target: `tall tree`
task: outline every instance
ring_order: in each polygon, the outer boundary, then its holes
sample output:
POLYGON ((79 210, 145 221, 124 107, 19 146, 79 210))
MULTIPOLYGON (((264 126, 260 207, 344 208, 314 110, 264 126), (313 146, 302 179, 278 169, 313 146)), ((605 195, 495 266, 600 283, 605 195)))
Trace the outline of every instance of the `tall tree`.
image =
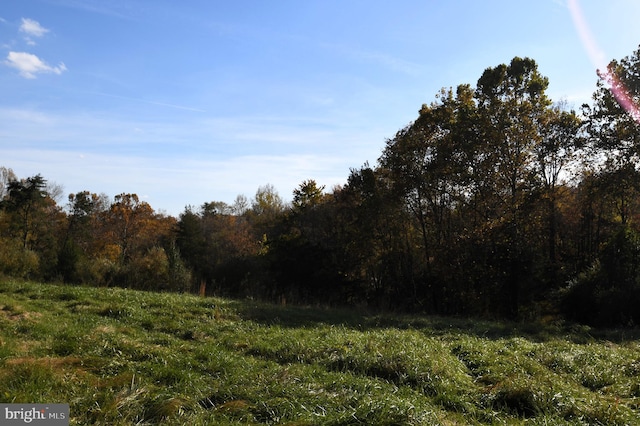
POLYGON ((63 234, 64 215, 47 192, 46 180, 40 175, 23 179, 10 181, 7 187, 7 195, 0 203, 0 207, 4 212, 3 222, 7 223, 8 237, 18 243, 24 256, 36 255, 38 259, 38 266, 39 278, 49 279, 56 275, 57 255, 59 240, 59 236, 63 234))
POLYGON ((193 274, 198 284, 204 284, 210 294, 215 292, 231 295, 240 295, 245 289, 240 287, 246 284, 247 276, 254 274, 252 260, 257 254, 259 242, 252 234, 249 223, 245 216, 230 214, 235 210, 222 202, 206 202, 198 209, 187 207, 180 216, 177 226, 177 233, 176 244, 187 265, 193 270, 193 274))
POLYGON ((109 209, 110 203, 107 196, 103 194, 90 193, 89 191, 83 191, 76 193, 68 194, 68 228, 66 238, 80 246, 84 253, 93 252, 92 248, 99 238, 98 231, 99 224, 98 217, 109 209))
POLYGON ((68 195, 66 226, 62 238, 58 255, 58 272, 66 282, 81 282, 85 279, 79 271, 80 264, 86 264, 87 260, 93 258, 97 253, 97 249, 101 244, 101 237, 102 227, 99 218, 109 207, 109 199, 105 194, 100 195, 86 191, 77 192, 68 195))
POLYGON ((452 90, 442 90, 439 96, 439 102, 423 106, 418 119, 412 124, 399 132, 394 139, 388 141, 379 162, 383 169, 388 170, 394 190, 405 199, 407 207, 415 217, 422 235, 425 263, 427 267, 434 255, 434 249, 441 246, 450 236, 451 215, 454 207, 463 195, 467 154, 465 150, 469 141, 464 138, 464 128, 473 126, 472 118, 475 110, 471 88, 467 85, 460 85, 455 95, 452 90))
POLYGON ((266 184, 266 185, 259 187, 251 204, 251 208, 255 214, 269 218, 273 218, 284 211, 285 206, 284 202, 272 184, 266 184))
POLYGON ((550 278, 555 285, 559 268, 557 251, 558 221, 558 206, 561 184, 571 178, 568 167, 578 159, 577 152, 582 147, 583 139, 580 134, 582 123, 581 119, 576 115, 575 111, 567 111, 562 103, 548 109, 540 128, 541 138, 540 143, 533 147, 537 166, 538 177, 543 185, 543 197, 546 202, 546 219, 548 230, 548 259, 550 278))
POLYGON ((277 232, 277 228, 282 224, 281 220, 285 211, 285 203, 275 188, 272 184, 267 184, 263 186, 260 186, 251 202, 251 208, 246 215, 250 223, 256 239, 260 241, 268 242, 277 232))
POLYGON ((480 176, 483 182, 489 175, 491 188, 489 193, 482 194, 483 202, 491 241, 502 254, 496 259, 506 271, 506 277, 503 283, 503 296, 505 300, 506 314, 517 318, 521 295, 522 283, 530 276, 527 272, 531 258, 530 246, 525 243, 530 198, 535 188, 535 149, 542 141, 541 128, 551 102, 545 94, 549 80, 539 73, 536 62, 532 59, 515 57, 509 64, 486 69, 478 81, 476 92, 480 118, 478 154, 484 176, 480 176))
MULTIPOLYGON (((455 310, 456 298, 449 296, 457 284, 455 262, 451 262, 453 249, 458 240, 456 236, 456 225, 458 210, 468 194, 469 174, 472 166, 477 110, 473 97, 473 91, 469 85, 459 85, 455 91, 442 89, 434 103, 422 107, 419 117, 415 122, 398 132, 395 138, 388 141, 379 163, 390 183, 390 190, 403 200, 414 221, 409 227, 419 231, 422 250, 422 291, 430 299, 429 304, 436 312, 450 312, 455 310)), ((405 250, 405 255, 412 256, 409 250, 405 250)))
POLYGON ((303 182, 293 191, 293 196, 292 207, 296 210, 302 210, 307 208, 311 208, 321 202, 323 197, 324 186, 318 186, 315 180, 311 179, 303 182))
POLYGON ((337 303, 341 299, 342 293, 340 286, 342 279, 336 250, 334 205, 330 196, 324 193, 324 187, 319 187, 314 180, 305 180, 294 190, 292 205, 281 218, 276 235, 268 242, 263 258, 269 267, 269 274, 272 290, 272 298, 282 301, 287 300, 295 302, 308 303, 323 299, 325 303, 337 303))
POLYGON ((565 311, 575 319, 599 325, 627 325, 638 320, 637 307, 640 300, 638 240, 638 218, 640 214, 640 90, 640 48, 631 55, 619 60, 612 60, 604 70, 598 70, 598 81, 592 105, 583 105, 591 161, 585 171, 579 189, 582 226, 579 240, 585 247, 584 266, 588 269, 577 277, 565 300, 565 311))
POLYGON ((118 252, 120 259, 123 264, 127 263, 135 250, 146 243, 146 247, 153 246, 145 240, 152 229, 152 222, 155 217, 154 211, 148 203, 139 200, 137 194, 122 193, 114 197, 114 201, 105 213, 107 234, 111 244, 118 248, 118 252))
POLYGON ((47 194, 45 190, 46 184, 46 180, 40 174, 21 180, 10 180, 7 186, 7 194, 2 203, 3 208, 15 217, 13 221, 22 244, 25 249, 30 248, 37 237, 38 232, 42 226, 43 214, 46 204, 47 194))
POLYGON ((586 126, 593 155, 595 173, 603 176, 602 184, 611 183, 606 190, 615 197, 615 208, 618 212, 621 225, 626 225, 631 213, 631 201, 640 189, 640 185, 636 178, 640 164, 640 89, 640 48, 631 55, 619 60, 612 60, 605 70, 598 70, 599 79, 596 91, 593 95, 593 105, 583 105, 583 112, 586 117, 586 126))
POLYGON ((352 169, 345 186, 334 191, 333 197, 335 217, 329 224, 334 231, 339 269, 348 283, 345 292, 347 298, 355 303, 365 303, 387 309, 392 308, 398 309, 414 307, 423 300, 422 293, 419 297, 420 270, 424 270, 420 254, 414 247, 421 249, 418 231, 413 227, 403 199, 390 186, 390 182, 385 170, 371 167, 366 164, 358 169, 352 169))

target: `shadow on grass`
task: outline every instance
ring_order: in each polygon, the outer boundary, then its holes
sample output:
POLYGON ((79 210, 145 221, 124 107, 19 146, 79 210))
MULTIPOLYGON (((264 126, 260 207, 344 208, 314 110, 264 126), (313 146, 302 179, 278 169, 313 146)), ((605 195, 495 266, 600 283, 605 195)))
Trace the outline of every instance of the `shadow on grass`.
POLYGON ((587 326, 561 321, 550 324, 544 324, 540 322, 518 322, 502 320, 491 321, 486 319, 402 314, 378 313, 359 308, 329 308, 302 306, 285 306, 253 301, 239 301, 229 300, 227 306, 236 312, 241 318, 265 325, 276 325, 288 328, 315 327, 322 324, 330 326, 341 326, 362 331, 387 328, 423 330, 430 335, 460 334, 496 340, 498 339, 519 337, 538 342, 544 342, 553 339, 559 339, 581 344, 602 340, 621 343, 640 339, 640 328, 598 329, 587 326))

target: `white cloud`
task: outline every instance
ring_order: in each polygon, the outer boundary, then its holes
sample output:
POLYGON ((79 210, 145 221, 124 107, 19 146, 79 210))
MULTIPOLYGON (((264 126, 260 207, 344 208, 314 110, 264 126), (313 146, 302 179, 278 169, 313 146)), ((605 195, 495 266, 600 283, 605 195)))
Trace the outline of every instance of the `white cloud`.
MULTIPOLYGON (((41 37, 49 31, 49 30, 41 26, 40 23, 34 20, 26 18, 22 18, 22 23, 19 30, 24 33, 30 36, 37 37, 41 37)), ((29 37, 27 40, 30 41, 29 37)))
POLYGON ((36 74, 49 73, 60 74, 68 69, 66 67, 62 62, 57 66, 52 66, 43 61, 35 55, 24 52, 16 52, 10 51, 4 64, 19 70, 21 76, 31 79, 36 78, 36 74))

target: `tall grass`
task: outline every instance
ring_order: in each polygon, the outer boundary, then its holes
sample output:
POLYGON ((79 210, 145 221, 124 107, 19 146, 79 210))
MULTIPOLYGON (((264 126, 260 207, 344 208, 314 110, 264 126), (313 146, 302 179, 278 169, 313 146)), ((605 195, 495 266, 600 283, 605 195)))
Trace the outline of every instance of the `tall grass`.
POLYGON ((72 424, 128 425, 132 424, 205 425, 278 424, 301 425, 496 425, 500 424, 609 425, 640 424, 640 342, 630 330, 604 332, 581 327, 528 325, 439 318, 368 315, 359 312, 275 306, 167 293, 146 293, 122 289, 73 287, 5 281, 0 282, 0 402, 65 402, 71 405, 72 424))

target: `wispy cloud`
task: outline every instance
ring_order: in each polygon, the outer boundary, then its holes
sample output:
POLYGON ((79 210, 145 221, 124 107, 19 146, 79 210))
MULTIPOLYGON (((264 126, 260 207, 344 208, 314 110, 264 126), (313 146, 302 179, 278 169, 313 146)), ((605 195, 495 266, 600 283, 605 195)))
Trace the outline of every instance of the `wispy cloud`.
POLYGON ((10 51, 5 62, 5 64, 13 68, 17 69, 22 77, 30 79, 34 79, 39 74, 53 73, 58 75, 67 70, 66 66, 62 62, 56 66, 52 66, 48 64, 35 55, 25 52, 16 52, 10 51))
POLYGON ((103 93, 91 93, 100 96, 108 97, 117 99, 128 100, 145 103, 153 105, 162 106, 177 109, 189 111, 200 112, 206 112, 205 110, 193 107, 186 106, 182 105, 161 102, 138 98, 129 97, 111 94, 103 93))
POLYGON ((43 36, 51 30, 45 28, 38 22, 34 20, 27 18, 22 18, 22 22, 19 31, 22 33, 26 34, 25 39, 28 45, 34 45, 37 43, 30 37, 34 37, 38 38, 43 36))
POLYGON ((58 5, 83 11, 123 19, 131 19, 133 15, 140 12, 135 12, 133 2, 129 1, 112 0, 107 2, 100 0, 54 0, 58 5))
POLYGON ((200 114, 190 115, 191 119, 182 123, 159 117, 133 117, 113 116, 102 113, 62 111, 49 113, 39 110, 0 107, 0 140, 21 140, 20 146, 3 149, 2 161, 20 176, 30 176, 39 173, 73 192, 83 190, 106 193, 111 196, 123 192, 133 192, 150 195, 149 201, 154 208, 167 210, 177 216, 186 204, 199 205, 206 201, 219 200, 231 203, 237 194, 252 196, 260 185, 272 183, 285 199, 290 198, 292 192, 304 179, 315 179, 328 188, 346 181, 350 168, 360 166, 364 160, 375 160, 380 149, 370 142, 376 139, 369 126, 331 132, 326 129, 331 124, 315 118, 298 117, 256 116, 208 118, 200 114))
POLYGON ((51 30, 45 28, 41 26, 39 22, 28 18, 22 18, 22 23, 20 27, 19 31, 35 37, 41 37, 45 34, 51 30))
POLYGON ((421 65, 393 56, 387 53, 348 46, 346 45, 330 43, 321 43, 320 46, 324 48, 341 54, 359 61, 378 64, 391 70, 409 75, 416 75, 420 73, 421 65))

